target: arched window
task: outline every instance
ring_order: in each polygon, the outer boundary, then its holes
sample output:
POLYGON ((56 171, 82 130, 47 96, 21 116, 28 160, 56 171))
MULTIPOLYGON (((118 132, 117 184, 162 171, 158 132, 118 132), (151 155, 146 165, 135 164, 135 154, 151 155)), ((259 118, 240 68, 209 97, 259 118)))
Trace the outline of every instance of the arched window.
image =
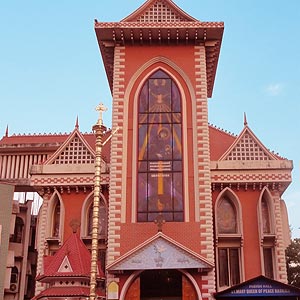
POLYGON ((269 278, 274 279, 274 273, 276 269, 275 266, 275 255, 276 253, 275 248, 276 240, 275 242, 274 225, 274 221, 272 218, 271 209, 272 211, 272 196, 268 189, 264 189, 261 196, 259 213, 261 222, 260 228, 261 242, 261 251, 262 267, 262 271, 265 276, 269 278))
POLYGON ((53 213, 52 233, 52 237, 56 237, 57 238, 59 237, 60 221, 61 208, 60 207, 60 202, 61 201, 57 200, 53 213))
POLYGON ((24 222, 22 218, 18 217, 17 216, 15 222, 14 233, 12 237, 11 235, 10 242, 18 243, 21 243, 22 241, 23 234, 24 222))
POLYGON ((270 218, 270 212, 269 208, 268 203, 265 197, 263 197, 261 203, 261 212, 263 232, 264 234, 268 234, 271 233, 270 218))
POLYGON ((237 233, 237 215, 235 207, 232 202, 228 197, 225 197, 221 198, 218 206, 217 219, 217 223, 218 233, 223 234, 237 233))
MULTIPOLYGON (((107 213, 106 206, 103 200, 101 199, 100 203, 99 212, 99 235, 102 236, 106 236, 107 232, 107 213)), ((91 200, 91 203, 88 209, 87 216, 87 233, 86 233, 88 237, 92 236, 92 232, 93 212, 93 203, 91 200)))
POLYGON ((183 194, 182 149, 182 125, 181 98, 179 90, 177 86, 170 76, 161 70, 158 70, 149 77, 144 84, 139 95, 138 116, 138 158, 137 162, 138 186, 138 205, 137 218, 139 222, 147 222, 155 220, 160 213, 166 221, 183 221, 183 194))
POLYGON ((217 254, 218 284, 218 288, 223 289, 237 284, 241 282, 242 273, 241 258, 241 217, 238 208, 238 201, 235 195, 230 190, 226 190, 220 197, 217 202, 216 209, 216 229, 218 245, 217 254))

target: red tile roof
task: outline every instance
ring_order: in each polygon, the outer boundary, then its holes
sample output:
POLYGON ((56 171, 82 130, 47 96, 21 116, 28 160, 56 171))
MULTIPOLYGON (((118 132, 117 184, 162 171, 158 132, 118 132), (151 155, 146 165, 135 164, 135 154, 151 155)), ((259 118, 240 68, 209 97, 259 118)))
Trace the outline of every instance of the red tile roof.
POLYGON ((210 157, 211 161, 217 161, 235 141, 237 137, 225 132, 225 131, 218 129, 212 126, 209 126, 209 131, 210 151, 210 157))
MULTIPOLYGON (((20 135, 4 136, 0 141, 0 152, 5 151, 12 151, 33 152, 38 152, 47 150, 48 152, 53 153, 63 144, 70 134, 64 133, 66 134, 52 134, 24 135, 20 135)), ((106 162, 110 162, 110 140, 102 147, 102 157, 106 162)), ((95 150, 95 141, 96 139, 94 133, 83 133, 83 135, 88 144, 95 150)), ((103 142, 111 135, 111 130, 108 130, 103 137, 103 142)))
MULTIPOLYGON (((90 287, 67 286, 56 287, 51 287, 43 291, 32 299, 33 300, 42 299, 40 298, 47 297, 88 297, 90 293, 90 287)), ((96 292, 98 296, 100 296, 104 297, 104 293, 97 289, 96 292)))
MULTIPOLYGON (((53 278, 54 277, 90 277, 91 257, 90 252, 82 241, 77 233, 73 233, 51 259, 48 255, 44 259, 44 273, 38 276, 36 280, 48 281, 49 277, 53 278), (69 262, 73 272, 59 272, 60 268, 65 258, 66 256, 69 262)), ((98 263, 99 272, 98 276, 103 278, 104 274, 99 264, 98 263)))
MULTIPOLYGON (((51 135, 47 134, 43 135, 22 135, 4 136, 0 141, 0 150, 9 147, 20 149, 18 145, 22 145, 23 151, 29 151, 34 148, 39 148, 41 149, 47 145, 51 145, 53 149, 53 153, 57 150, 62 143, 69 137, 70 134, 65 134, 51 135)), ((235 141, 237 137, 213 126, 209 126, 210 148, 210 157, 212 161, 218 160, 227 150, 235 141)), ((110 162, 110 152, 111 142, 110 140, 102 147, 102 157, 106 162, 110 162)), ((95 150, 95 135, 92 133, 84 133, 83 136, 89 145, 95 150)), ((112 131, 108 130, 104 135, 103 140, 104 141, 110 137, 112 131)))

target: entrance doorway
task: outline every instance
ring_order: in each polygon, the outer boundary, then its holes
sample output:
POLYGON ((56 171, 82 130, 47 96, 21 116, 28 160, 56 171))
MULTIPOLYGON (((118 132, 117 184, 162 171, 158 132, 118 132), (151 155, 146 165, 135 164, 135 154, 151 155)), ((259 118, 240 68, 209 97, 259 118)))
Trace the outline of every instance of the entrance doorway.
POLYGON ((146 271, 141 274, 140 279, 140 300, 182 300, 182 274, 176 270, 149 270, 151 271, 146 271))
POLYGON ((127 292, 125 299, 128 300, 198 300, 197 295, 195 289, 193 285, 190 281, 183 273, 176 270, 148 270, 141 273, 131 285, 127 292))

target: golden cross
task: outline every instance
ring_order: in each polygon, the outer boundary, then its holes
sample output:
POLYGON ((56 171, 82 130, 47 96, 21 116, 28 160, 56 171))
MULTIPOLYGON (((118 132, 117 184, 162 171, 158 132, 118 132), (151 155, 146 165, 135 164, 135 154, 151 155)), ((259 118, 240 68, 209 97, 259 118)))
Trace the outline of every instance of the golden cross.
POLYGON ((103 123, 102 115, 103 113, 104 112, 108 110, 107 107, 105 107, 103 103, 101 103, 94 109, 99 112, 99 116, 97 124, 100 125, 104 124, 103 123))

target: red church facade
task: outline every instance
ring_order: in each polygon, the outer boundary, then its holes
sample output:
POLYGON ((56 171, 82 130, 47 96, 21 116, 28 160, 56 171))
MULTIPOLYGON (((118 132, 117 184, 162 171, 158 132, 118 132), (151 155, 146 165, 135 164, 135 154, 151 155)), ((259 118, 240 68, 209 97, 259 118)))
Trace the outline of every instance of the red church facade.
MULTIPOLYGON (((149 0, 128 17, 117 23, 95 22, 95 30, 113 98, 112 131, 104 132, 101 165, 101 190, 98 255, 105 277, 105 289, 98 293, 109 299, 131 300, 170 299, 212 299, 216 293, 261 275, 286 284, 285 249, 289 242, 289 231, 285 204, 281 197, 291 181, 292 162, 270 152, 252 132, 245 116, 243 129, 237 137, 208 124, 208 100, 212 95, 224 28, 223 22, 201 22, 188 15, 170 0, 149 0)), ((44 199, 39 215, 37 239, 38 260, 37 273, 43 278, 45 255, 54 255, 72 233, 72 224, 80 224, 79 235, 87 248, 91 249, 92 213, 94 178, 95 135, 81 133, 77 122, 71 135, 33 136, 4 136, 0 143, 1 180, 15 182, 17 189, 29 188, 37 191, 44 199)), ((37 295, 48 289, 49 283, 38 282, 36 288, 37 295)), ((81 299, 73 295, 71 299, 81 299)))

